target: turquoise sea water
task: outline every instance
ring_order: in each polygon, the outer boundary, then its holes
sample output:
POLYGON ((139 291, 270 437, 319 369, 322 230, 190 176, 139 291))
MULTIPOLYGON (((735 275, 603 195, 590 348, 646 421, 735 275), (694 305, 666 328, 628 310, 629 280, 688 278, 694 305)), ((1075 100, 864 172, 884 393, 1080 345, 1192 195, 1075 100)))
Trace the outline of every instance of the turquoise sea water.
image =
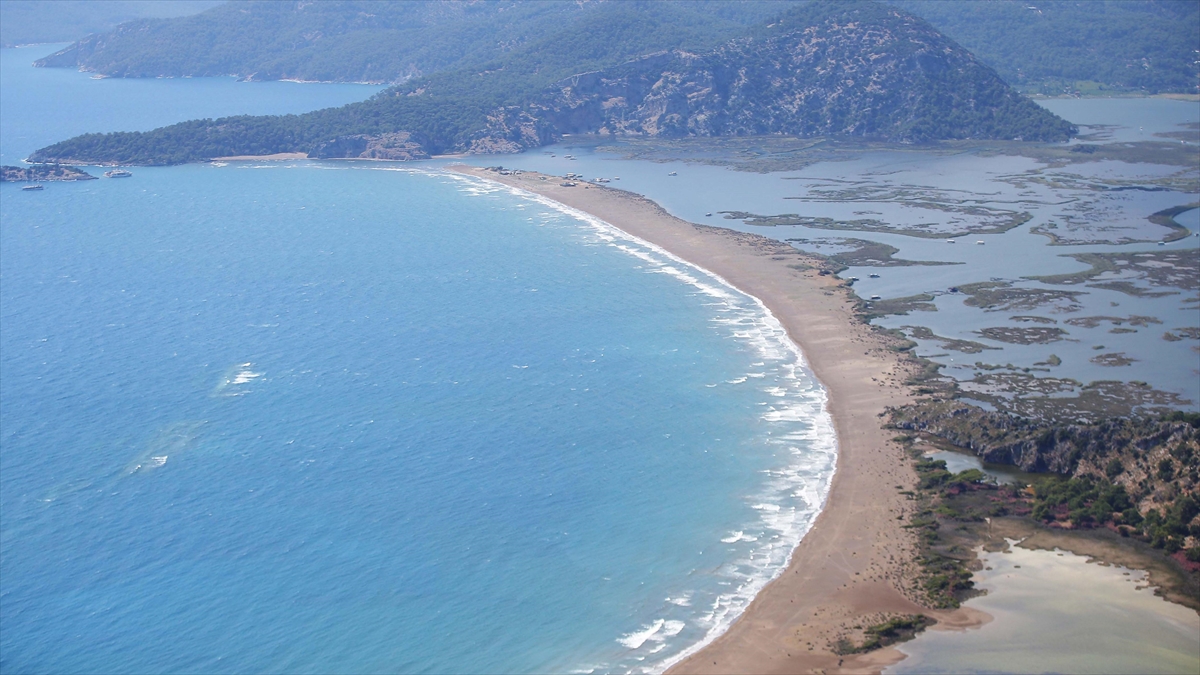
MULTIPOLYGON (((581 214, 474 179, 384 164, 239 162, 136 170, 133 178, 50 185, 41 193, 0 186, 0 672, 524 672, 658 669, 722 630, 780 566, 818 511, 832 474, 835 447, 823 395, 779 326, 756 302, 700 271, 581 214)), ((107 106, 88 102, 112 82, 59 71, 14 72, 5 61, 2 124, 52 141, 75 132, 57 116, 39 116, 39 72, 71 90, 97 129, 116 128, 122 106, 146 109, 195 83, 212 99, 225 90, 202 81, 150 82, 107 106)), ((5 134, 5 155, 29 151, 5 134)), ((246 96, 247 86, 226 82, 230 96, 246 96)), ((236 112, 241 100, 225 100, 223 114, 236 112)))
POLYGON ((0 50, 0 78, 4 91, 0 99, 0 163, 15 165, 35 150, 79 134, 118 131, 143 131, 186 120, 244 114, 296 114, 363 100, 384 87, 373 85, 345 84, 304 84, 289 82, 239 82, 232 78, 94 79, 86 74, 60 68, 32 68, 30 63, 66 45, 39 45, 0 50))

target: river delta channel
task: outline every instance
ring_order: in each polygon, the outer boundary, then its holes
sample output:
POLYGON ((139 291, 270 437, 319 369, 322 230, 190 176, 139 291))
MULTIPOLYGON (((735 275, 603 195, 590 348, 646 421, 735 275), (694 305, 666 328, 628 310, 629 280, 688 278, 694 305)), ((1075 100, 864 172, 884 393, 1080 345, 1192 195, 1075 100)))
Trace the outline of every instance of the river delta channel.
POLYGON ((1080 126, 1080 136, 1066 145, 970 143, 904 148, 786 139, 705 139, 673 142, 573 140, 515 156, 470 158, 470 162, 564 175, 569 172, 645 195, 684 220, 752 232, 833 257, 878 325, 902 331, 917 344, 915 352, 940 365, 942 374, 953 378, 969 402, 1035 417, 1076 420, 1165 406, 1200 410, 1200 259, 1198 255, 1200 172, 1200 103, 1156 98, 1042 100, 1041 104, 1080 126))

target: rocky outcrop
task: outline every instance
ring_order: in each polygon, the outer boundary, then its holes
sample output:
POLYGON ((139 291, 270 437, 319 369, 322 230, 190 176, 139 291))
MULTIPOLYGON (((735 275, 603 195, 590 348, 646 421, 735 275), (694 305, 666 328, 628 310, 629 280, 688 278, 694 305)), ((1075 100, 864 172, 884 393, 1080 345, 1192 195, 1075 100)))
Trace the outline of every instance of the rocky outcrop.
POLYGON ((1186 422, 1135 418, 1115 418, 1092 424, 1051 424, 982 409, 953 401, 940 401, 894 411, 892 423, 896 428, 927 433, 945 440, 958 447, 969 450, 985 461, 1016 466, 1027 472, 1049 472, 1070 475, 1077 471, 1081 462, 1127 452, 1144 452, 1159 446, 1172 446, 1200 441, 1200 431, 1186 422))
POLYGON ((554 142, 554 131, 547 120, 517 106, 499 108, 488 115, 486 127, 472 135, 466 150, 472 154, 494 154, 515 153, 526 149, 538 147, 554 142))
POLYGON ((406 160, 427 159, 431 156, 423 149, 421 145, 413 140, 410 133, 401 131, 374 135, 358 134, 338 137, 320 144, 309 153, 309 157, 316 159, 347 158, 390 160, 406 160))
POLYGON ((986 411, 957 401, 926 401, 892 411, 891 424, 895 428, 935 437, 976 455, 986 462, 1016 466, 1029 473, 1052 473, 1067 477, 1090 476, 1103 478, 1124 486, 1147 507, 1168 502, 1176 493, 1200 493, 1200 416, 1175 413, 1161 417, 1112 418, 1091 424, 1058 424, 1035 421, 999 412, 986 411))
POLYGON ((93 180, 97 177, 75 167, 56 164, 36 164, 22 167, 12 166, 0 166, 0 182, 66 181, 93 180))

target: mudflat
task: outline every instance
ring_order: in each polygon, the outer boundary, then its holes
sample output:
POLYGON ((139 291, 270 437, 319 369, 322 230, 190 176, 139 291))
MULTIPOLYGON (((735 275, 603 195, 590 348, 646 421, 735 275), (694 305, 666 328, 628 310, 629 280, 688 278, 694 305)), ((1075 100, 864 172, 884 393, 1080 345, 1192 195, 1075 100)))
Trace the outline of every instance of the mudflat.
POLYGON ((915 538, 903 527, 910 504, 902 493, 917 481, 908 456, 892 439, 896 432, 884 428, 886 407, 908 404, 915 396, 904 383, 910 367, 882 336, 856 317, 850 292, 838 278, 818 275, 818 261, 782 242, 736 231, 694 224, 672 216, 654 202, 635 194, 598 185, 564 186, 559 178, 528 171, 506 175, 480 168, 455 165, 450 169, 538 194, 594 216, 722 277, 741 291, 757 297, 776 316, 802 350, 809 368, 825 387, 838 438, 837 469, 825 507, 793 554, 788 568, 759 594, 740 619, 725 633, 672 667, 672 673, 759 673, 876 672, 904 656, 891 648, 840 657, 833 649, 838 639, 861 634, 854 626, 867 626, 900 614, 931 614, 946 626, 978 625, 989 618, 974 611, 931 612, 913 600, 915 538))

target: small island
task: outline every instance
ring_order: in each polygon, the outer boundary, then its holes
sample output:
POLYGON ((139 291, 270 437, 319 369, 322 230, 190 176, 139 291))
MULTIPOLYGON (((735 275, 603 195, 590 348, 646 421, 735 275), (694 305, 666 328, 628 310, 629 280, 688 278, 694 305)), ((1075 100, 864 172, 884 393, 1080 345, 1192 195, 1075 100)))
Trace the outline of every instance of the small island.
POLYGON ((35 164, 23 167, 11 166, 0 166, 0 182, 66 181, 94 180, 98 178, 76 167, 57 164, 35 164))

